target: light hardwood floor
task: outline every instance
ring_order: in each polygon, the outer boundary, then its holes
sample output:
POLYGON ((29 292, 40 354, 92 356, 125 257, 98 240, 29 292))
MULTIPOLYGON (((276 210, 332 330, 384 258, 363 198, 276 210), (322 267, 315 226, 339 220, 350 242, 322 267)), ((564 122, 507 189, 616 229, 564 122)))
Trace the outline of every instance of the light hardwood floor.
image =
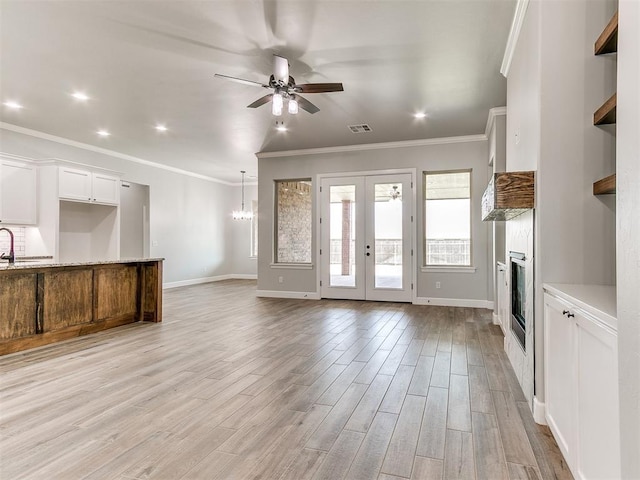
POLYGON ((420 306, 378 302, 257 299, 253 281, 227 281, 165 291, 163 324, 136 324, 1 358, 0 457, 1 479, 328 479, 567 479, 572 478, 547 428, 536 425, 502 348, 503 338, 500 328, 491 324, 489 310, 420 306))

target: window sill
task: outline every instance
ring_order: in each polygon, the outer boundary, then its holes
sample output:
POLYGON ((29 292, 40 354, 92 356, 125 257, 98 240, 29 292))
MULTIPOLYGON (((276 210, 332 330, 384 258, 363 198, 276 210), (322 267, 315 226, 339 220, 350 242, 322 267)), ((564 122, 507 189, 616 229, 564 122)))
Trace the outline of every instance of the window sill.
POLYGON ((276 269, 294 269, 309 270, 313 269, 313 263, 271 263, 269 267, 276 269))
POLYGON ((471 266, 428 266, 426 267, 424 266, 420 268, 422 273, 475 273, 477 269, 471 266))

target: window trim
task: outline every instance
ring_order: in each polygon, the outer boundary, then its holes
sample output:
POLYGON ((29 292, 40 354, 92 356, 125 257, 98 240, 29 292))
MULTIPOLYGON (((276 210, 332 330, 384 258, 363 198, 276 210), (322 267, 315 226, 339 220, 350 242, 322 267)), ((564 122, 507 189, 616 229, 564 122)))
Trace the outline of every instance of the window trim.
POLYGON ((475 273, 473 249, 474 245, 472 204, 473 192, 473 168, 435 170, 423 171, 422 180, 423 180, 422 197, 423 218, 422 241, 422 261, 421 272, 441 273, 458 272, 475 273), (470 233, 469 238, 470 246, 469 259, 469 264, 465 265, 445 264, 427 264, 427 249, 426 251, 427 235, 426 206, 427 197, 427 175, 449 174, 450 173, 469 173, 469 225, 470 233))
POLYGON ((314 199, 313 194, 313 179, 310 177, 303 177, 301 178, 296 178, 274 179, 273 182, 273 206, 274 212, 272 225, 273 231, 273 240, 272 261, 270 265, 273 268, 278 268, 278 266, 282 266, 284 268, 294 268, 299 265, 303 268, 312 268, 313 264, 313 227, 314 223, 313 206, 314 199), (311 260, 308 262, 283 262, 278 260, 278 183, 283 183, 286 182, 310 182, 311 207, 311 223, 312 233, 311 233, 309 249, 311 260))

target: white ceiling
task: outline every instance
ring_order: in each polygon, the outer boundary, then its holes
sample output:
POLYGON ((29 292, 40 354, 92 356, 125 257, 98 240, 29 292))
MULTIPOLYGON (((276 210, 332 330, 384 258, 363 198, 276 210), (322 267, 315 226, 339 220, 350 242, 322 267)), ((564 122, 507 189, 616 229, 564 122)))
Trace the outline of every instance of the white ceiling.
POLYGON ((2 101, 16 100, 25 107, 18 112, 2 106, 0 121, 236 183, 243 169, 254 175, 257 169, 256 152, 423 139, 484 133, 489 108, 506 105, 506 81, 499 73, 516 0, 274 1, 46 1, 0 0, 0 82, 2 101), (245 106, 269 92, 263 89, 214 78, 214 72, 266 83, 271 72, 273 52, 290 59, 290 73, 298 83, 343 82, 345 92, 304 95, 321 109, 314 116, 305 112, 281 117, 290 131, 277 133, 269 105, 250 110, 245 106), (372 133, 352 134, 347 125, 369 123, 372 133), (92 98, 83 105, 69 95, 79 89, 92 98), (166 124, 170 131, 161 135, 153 128, 156 123, 166 124), (100 128, 108 129, 112 136, 100 139, 95 133, 100 128), (413 112, 426 111, 426 120, 413 119, 413 112))

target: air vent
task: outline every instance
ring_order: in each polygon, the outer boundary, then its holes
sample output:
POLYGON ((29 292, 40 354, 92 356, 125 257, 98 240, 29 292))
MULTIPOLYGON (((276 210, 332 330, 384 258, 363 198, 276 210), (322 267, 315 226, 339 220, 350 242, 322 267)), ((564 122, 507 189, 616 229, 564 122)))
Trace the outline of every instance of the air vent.
POLYGON ((352 132, 353 133, 365 133, 370 132, 372 131, 371 127, 367 124, 362 124, 358 125, 349 125, 348 127, 352 132))

